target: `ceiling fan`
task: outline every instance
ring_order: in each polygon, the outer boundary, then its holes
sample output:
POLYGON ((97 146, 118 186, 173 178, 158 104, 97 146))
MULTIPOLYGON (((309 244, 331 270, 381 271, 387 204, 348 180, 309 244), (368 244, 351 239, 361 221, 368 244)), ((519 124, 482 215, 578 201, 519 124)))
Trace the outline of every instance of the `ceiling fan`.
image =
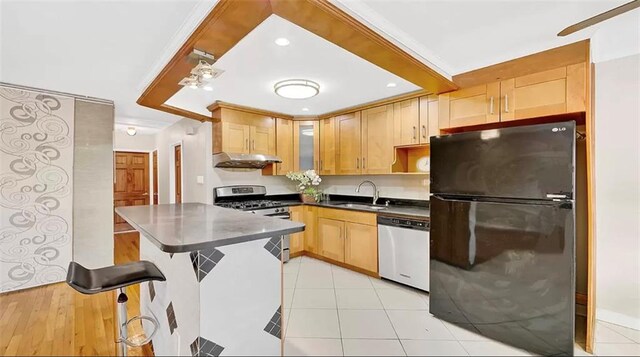
POLYGON ((640 0, 635 0, 628 3, 622 5, 615 8, 599 14, 587 19, 572 25, 564 29, 556 35, 562 37, 584 29, 591 26, 611 18, 640 7, 640 0))

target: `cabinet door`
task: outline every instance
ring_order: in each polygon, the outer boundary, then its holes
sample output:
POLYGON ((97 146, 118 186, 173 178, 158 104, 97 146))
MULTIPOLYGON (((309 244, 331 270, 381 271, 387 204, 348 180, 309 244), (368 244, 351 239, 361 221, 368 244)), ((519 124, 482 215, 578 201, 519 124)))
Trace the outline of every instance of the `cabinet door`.
POLYGON ((347 222, 345 224, 345 263, 376 273, 378 272, 378 243, 377 228, 376 226, 347 222))
POLYGON ((362 147, 362 156, 361 163, 362 173, 371 174, 384 174, 391 173, 391 167, 393 163, 393 117, 394 109, 393 105, 387 105, 362 111, 361 127, 362 147))
POLYGON ((420 144, 426 144, 430 143, 430 137, 433 136, 439 135, 438 120, 438 99, 436 95, 430 96, 420 97, 419 101, 420 105, 419 113, 420 121, 420 144))
POLYGON ((463 89, 453 92, 444 94, 439 96, 439 128, 442 129, 468 126, 499 122, 500 104, 500 81, 487 84, 463 89))
POLYGON ((250 151, 249 147, 250 133, 250 127, 247 125, 224 122, 222 124, 222 133, 223 151, 231 153, 243 153, 248 154, 250 151))
MULTIPOLYGON (((304 232, 295 233, 290 235, 290 254, 302 252, 304 250, 305 242, 304 232)), ((303 206, 294 206, 290 208, 291 217, 291 221, 305 223, 304 221, 303 206)))
POLYGON ((320 120, 320 159, 319 172, 323 175, 334 175, 336 172, 336 144, 335 121, 335 117, 320 120))
POLYGON ((586 89, 585 84, 585 63, 562 67, 525 76, 509 79, 501 82, 501 121, 509 121, 575 112, 585 111, 584 99, 586 89))
POLYGON ((318 208, 314 206, 303 206, 303 222, 305 223, 304 240, 304 249, 309 252, 319 254, 317 225, 317 212, 318 208))
POLYGON ((418 99, 414 98, 400 102, 394 103, 393 108, 394 136, 394 145, 397 146, 419 144, 419 110, 418 99))
POLYGON ((275 155, 275 131, 273 127, 264 127, 250 126, 250 144, 251 146, 250 151, 252 154, 275 155))
POLYGON ((320 243, 319 245, 320 249, 319 255, 340 262, 344 262, 345 260, 344 229, 345 223, 342 221, 324 218, 319 218, 318 221, 317 231, 320 243))
POLYGON ((337 146, 336 173, 340 175, 351 174, 361 174, 361 112, 355 112, 336 117, 335 121, 337 137, 337 146))
POLYGON ((319 160, 319 125, 317 121, 294 121, 294 143, 293 147, 294 159, 294 171, 314 170, 318 170, 319 160))
POLYGON ((276 165, 276 175, 284 175, 293 170, 293 121, 278 118, 276 124, 276 154, 283 162, 276 165))

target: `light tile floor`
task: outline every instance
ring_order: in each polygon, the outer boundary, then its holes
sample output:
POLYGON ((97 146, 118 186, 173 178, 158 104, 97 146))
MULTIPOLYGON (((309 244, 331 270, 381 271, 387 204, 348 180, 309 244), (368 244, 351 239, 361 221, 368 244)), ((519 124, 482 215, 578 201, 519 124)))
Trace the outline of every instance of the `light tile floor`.
MULTIPOLYGON (((369 277, 340 267, 307 257, 293 258, 284 268, 285 300, 284 313, 285 355, 294 356, 432 356, 532 355, 529 353, 483 337, 438 319, 428 313, 428 294, 394 283, 369 277)), ((596 355, 640 355, 640 331, 632 330, 599 321, 596 330, 596 355)), ((588 355, 582 348, 578 338, 575 355, 588 355)))

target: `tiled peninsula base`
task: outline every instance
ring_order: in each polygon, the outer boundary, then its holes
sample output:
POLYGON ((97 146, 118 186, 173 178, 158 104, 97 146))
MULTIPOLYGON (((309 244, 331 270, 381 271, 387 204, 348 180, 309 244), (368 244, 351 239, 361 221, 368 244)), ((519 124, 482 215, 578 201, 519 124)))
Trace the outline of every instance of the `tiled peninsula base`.
MULTIPOLYGON (((281 355, 281 237, 269 238, 188 253, 164 253, 147 239, 140 237, 140 259, 154 262, 167 278, 166 282, 155 282, 141 285, 141 314, 152 315, 159 321, 159 329, 153 339, 155 355, 214 356, 281 355)), ((148 334, 151 330, 151 324, 145 323, 145 329, 148 334)))

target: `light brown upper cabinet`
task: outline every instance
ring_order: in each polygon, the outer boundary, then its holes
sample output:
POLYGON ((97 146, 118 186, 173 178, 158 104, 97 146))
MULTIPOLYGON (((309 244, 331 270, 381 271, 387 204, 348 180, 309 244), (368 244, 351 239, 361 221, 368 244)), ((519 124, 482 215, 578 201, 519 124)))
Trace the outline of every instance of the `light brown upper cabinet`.
POLYGON ((501 111, 500 115, 501 121, 516 120, 583 111, 585 110, 585 84, 586 74, 585 62, 529 75, 501 81, 501 111))
POLYGON ((293 132, 293 165, 294 171, 314 170, 318 170, 319 164, 319 125, 318 121, 294 121, 293 132))
POLYGON ((419 144, 420 142, 418 130, 420 125, 419 118, 419 103, 418 98, 415 98, 399 102, 393 104, 393 119, 394 127, 393 131, 394 135, 393 144, 395 146, 401 146, 419 144))
POLYGON ((361 167, 361 112, 355 112, 335 117, 335 122, 337 139, 336 172, 339 175, 343 175, 360 174, 362 170, 361 167))
POLYGON ((585 111, 586 84, 586 63, 583 62, 501 81, 462 89, 457 91, 444 94, 439 96, 439 128, 444 129, 540 117, 580 112, 585 111))
POLYGON ((222 122, 222 144, 221 151, 225 152, 249 154, 250 152, 250 133, 251 129, 249 125, 239 124, 227 122, 222 122))
POLYGON ((336 134, 335 117, 324 119, 319 122, 320 128, 320 158, 319 173, 322 175, 334 175, 336 172, 336 134))
POLYGON ((440 129, 447 128, 452 128, 483 124, 499 122, 500 118, 499 114, 500 110, 500 82, 494 82, 487 84, 471 87, 448 93, 439 96, 439 125, 440 129))
POLYGON ((218 108, 212 113, 214 118, 213 131, 213 153, 224 152, 234 153, 276 155, 276 126, 275 119, 271 117, 227 108, 218 108))
POLYGON ((435 95, 420 97, 419 100, 419 108, 420 138, 419 140, 420 144, 426 144, 430 143, 430 137, 433 136, 439 135, 438 120, 439 109, 438 96, 435 95))
POLYGON ((361 172, 367 174, 386 174, 391 172, 391 166, 393 163, 393 139, 394 107, 392 104, 368 109, 362 111, 361 120, 361 139, 362 147, 361 152, 362 156, 360 162, 361 172))
POLYGON ((293 154, 293 121, 279 118, 276 121, 276 154, 282 161, 282 163, 276 165, 276 175, 284 175, 294 170, 293 165, 294 161, 293 154))

